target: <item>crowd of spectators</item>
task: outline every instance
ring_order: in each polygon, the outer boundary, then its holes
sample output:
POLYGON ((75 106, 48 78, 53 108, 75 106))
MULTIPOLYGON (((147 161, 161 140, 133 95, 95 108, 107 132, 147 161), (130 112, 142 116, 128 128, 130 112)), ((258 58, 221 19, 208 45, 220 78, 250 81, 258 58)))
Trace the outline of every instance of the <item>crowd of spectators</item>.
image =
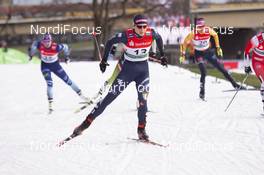
POLYGON ((166 26, 179 27, 185 27, 190 25, 190 18, 183 15, 167 15, 163 16, 159 15, 158 16, 154 15, 153 16, 149 16, 149 23, 151 27, 160 27, 164 25, 166 26))
POLYGON ((184 38, 188 33, 190 29, 189 27, 190 27, 191 22, 190 17, 186 16, 179 14, 181 15, 165 15, 161 16, 161 15, 156 16, 158 15, 149 16, 149 23, 150 27, 152 27, 156 29, 156 30, 161 36, 163 40, 165 45, 175 45, 182 43, 184 38))

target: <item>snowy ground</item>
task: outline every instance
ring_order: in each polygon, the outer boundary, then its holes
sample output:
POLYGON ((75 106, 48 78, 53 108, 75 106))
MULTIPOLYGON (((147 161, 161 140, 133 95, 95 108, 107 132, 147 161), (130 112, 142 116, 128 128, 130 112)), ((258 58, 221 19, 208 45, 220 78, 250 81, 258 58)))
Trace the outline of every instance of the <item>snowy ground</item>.
MULTIPOLYGON (((60 175, 96 175, 181 175, 261 175, 264 171, 264 118, 259 115, 263 108, 258 91, 240 91, 227 113, 223 111, 235 92, 221 92, 232 88, 230 84, 222 79, 220 83, 214 83, 215 78, 207 77, 206 90, 207 103, 198 99, 199 85, 199 79, 189 72, 177 67, 162 68, 159 64, 150 63, 151 78, 151 93, 149 97, 149 109, 147 131, 151 139, 171 146, 164 148, 131 141, 126 137, 136 137, 137 118, 135 109, 136 105, 136 95, 134 83, 130 85, 123 94, 112 103, 101 116, 97 118, 89 129, 81 136, 58 148, 56 144, 71 133, 76 126, 81 123, 92 108, 91 107, 78 114, 73 113, 78 106, 79 98, 75 93, 60 80, 54 77, 55 112, 51 115, 47 115, 46 86, 39 69, 39 65, 32 64, 24 65, 0 65, 0 80, 1 84, 0 99, 0 175, 48 175, 53 174, 60 175)), ((106 73, 102 75, 98 68, 98 63, 82 63, 63 65, 71 77, 83 90, 88 95, 93 95, 103 82, 111 73, 115 64, 113 61, 106 73)))

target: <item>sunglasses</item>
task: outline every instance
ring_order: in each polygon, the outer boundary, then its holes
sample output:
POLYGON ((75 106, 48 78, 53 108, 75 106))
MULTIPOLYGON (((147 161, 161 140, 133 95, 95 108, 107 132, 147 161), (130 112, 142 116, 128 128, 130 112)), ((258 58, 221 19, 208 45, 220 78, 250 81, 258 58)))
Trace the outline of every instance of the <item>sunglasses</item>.
POLYGON ((141 26, 137 25, 136 27, 140 29, 144 29, 147 28, 147 25, 141 26))

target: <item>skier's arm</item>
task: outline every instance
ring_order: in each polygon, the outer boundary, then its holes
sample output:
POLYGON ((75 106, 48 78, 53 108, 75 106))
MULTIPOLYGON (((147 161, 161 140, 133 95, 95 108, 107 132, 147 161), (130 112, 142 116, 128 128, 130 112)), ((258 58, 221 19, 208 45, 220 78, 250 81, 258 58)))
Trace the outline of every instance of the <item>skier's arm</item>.
POLYGON ((215 43, 216 48, 217 50, 217 54, 219 57, 223 57, 223 52, 220 46, 218 34, 211 28, 209 28, 210 35, 213 36, 215 43))
POLYGON ((212 29, 210 28, 209 30, 210 34, 214 39, 216 48, 220 48, 219 38, 217 33, 212 29))
POLYGON ((194 37, 194 31, 191 31, 185 38, 183 44, 180 45, 180 53, 179 62, 180 64, 184 63, 185 59, 185 56, 186 50, 188 46, 192 41, 194 37))
POLYGON ((108 56, 114 44, 120 43, 124 43, 125 44, 127 40, 126 35, 123 31, 122 33, 119 33, 117 34, 106 42, 105 48, 103 56, 102 61, 107 62, 108 56))
POLYGON ((244 53, 244 58, 245 60, 248 64, 249 66, 249 55, 252 50, 253 49, 258 46, 258 40, 256 36, 254 36, 254 37, 250 39, 251 40, 247 43, 244 53))
POLYGON ((70 50, 67 44, 58 44, 56 49, 58 53, 59 52, 63 52, 65 56, 65 62, 67 65, 70 61, 71 60, 69 56, 70 54, 70 50))
POLYGON ((254 37, 247 43, 244 53, 244 65, 245 65, 244 69, 245 73, 250 74, 248 73, 252 72, 251 68, 250 67, 250 60, 249 55, 252 49, 256 47, 254 43, 254 37))
POLYGON ((256 48, 259 44, 258 38, 255 35, 254 37, 250 39, 251 40, 247 43, 244 53, 244 61, 245 69, 245 73, 250 74, 248 73, 252 72, 251 68, 250 67, 250 57, 249 55, 252 50, 252 49, 256 48))
POLYGON ((253 45, 251 41, 251 40, 247 43, 244 53, 244 57, 245 65, 248 66, 250 65, 250 60, 249 55, 253 47, 253 45))
POLYGON ((161 66, 162 65, 167 67, 168 62, 167 59, 164 54, 164 48, 163 41, 160 35, 152 29, 152 32, 153 40, 157 41, 156 42, 156 44, 159 50, 161 58, 160 59, 161 66))
POLYGON ((29 60, 31 60, 34 55, 35 55, 37 51, 40 46, 40 42, 38 41, 34 41, 30 47, 28 48, 28 52, 29 60))
POLYGON ((187 47, 194 37, 194 35, 193 31, 189 33, 185 38, 183 43, 180 48, 182 49, 180 49, 181 55, 185 55, 185 54, 187 47))
POLYGON ((69 57, 70 53, 70 50, 67 44, 58 44, 56 50, 58 52, 63 52, 66 57, 69 57))
POLYGON ((152 48, 152 52, 156 54, 156 52, 157 44, 155 40, 154 40, 151 47, 152 48))
POLYGON ((152 32, 153 38, 156 42, 156 44, 159 50, 161 58, 162 57, 164 56, 164 48, 163 41, 160 35, 152 29, 152 32))

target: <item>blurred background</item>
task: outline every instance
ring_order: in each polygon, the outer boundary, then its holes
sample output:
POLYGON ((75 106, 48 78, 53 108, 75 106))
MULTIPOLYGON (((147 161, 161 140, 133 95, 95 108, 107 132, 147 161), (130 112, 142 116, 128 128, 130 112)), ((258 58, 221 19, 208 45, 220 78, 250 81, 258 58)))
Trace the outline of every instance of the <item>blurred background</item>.
MULTIPOLYGON (((224 53, 224 60, 232 60, 238 67, 240 62, 235 60, 242 60, 244 47, 248 39, 258 32, 263 31, 264 25, 264 0, 144 0, 146 1, 138 0, 33 0, 29 1, 23 0, 0 0, 0 43, 1 47, 0 54, 0 64, 13 63, 27 63, 27 49, 34 39, 39 39, 42 35, 32 33, 32 26, 40 26, 44 28, 68 25, 79 27, 84 26, 89 28, 87 34, 73 34, 69 32, 61 34, 53 34, 55 41, 69 44, 71 48, 71 57, 73 61, 83 60, 98 60, 96 49, 94 49, 94 41, 90 34, 94 32, 95 28, 101 26, 101 34, 97 37, 100 43, 104 43, 115 33, 132 26, 132 19, 135 14, 142 13, 148 17, 150 26, 156 29, 162 37, 165 45, 165 50, 171 64, 177 64, 179 55, 179 45, 190 30, 195 18, 200 17, 204 17, 208 26, 214 27, 219 34, 220 40, 224 53)), ((120 55, 117 48, 116 57, 120 55)), ((189 55, 190 61, 192 63, 192 55, 189 55)))

